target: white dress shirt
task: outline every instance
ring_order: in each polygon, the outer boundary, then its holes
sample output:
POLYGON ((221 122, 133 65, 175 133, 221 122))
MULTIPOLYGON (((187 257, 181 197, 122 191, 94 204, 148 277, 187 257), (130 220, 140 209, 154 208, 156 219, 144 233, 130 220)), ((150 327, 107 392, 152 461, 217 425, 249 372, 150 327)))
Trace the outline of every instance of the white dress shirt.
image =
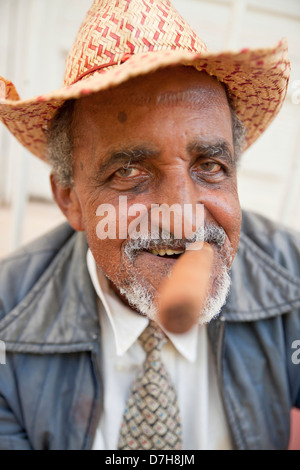
MULTIPOLYGON (((169 339, 162 350, 162 359, 170 375, 177 392, 178 399, 182 422, 183 438, 183 450, 220 450, 231 449, 230 437, 218 389, 214 363, 207 335, 206 327, 195 326, 192 330, 185 334, 168 334, 169 339)), ((102 352, 102 367, 104 390, 104 403, 103 412, 97 430, 92 450, 116 450, 121 422, 131 384, 145 358, 145 353, 137 340, 148 324, 148 318, 139 315, 121 301, 110 287, 106 277, 102 274, 97 275, 96 263, 89 249, 87 255, 87 264, 91 279, 99 299, 99 312, 101 328, 102 352)))

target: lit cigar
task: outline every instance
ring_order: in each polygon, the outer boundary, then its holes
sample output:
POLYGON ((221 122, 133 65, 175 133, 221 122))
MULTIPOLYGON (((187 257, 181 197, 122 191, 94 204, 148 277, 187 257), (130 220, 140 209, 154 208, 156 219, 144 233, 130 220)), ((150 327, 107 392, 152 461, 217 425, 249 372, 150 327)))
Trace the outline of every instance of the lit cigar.
POLYGON ((185 333, 195 325, 198 321, 201 310, 207 297, 210 280, 210 274, 213 262, 214 253, 212 247, 207 243, 203 243, 202 248, 197 250, 189 249, 177 261, 172 271, 171 276, 162 283, 158 300, 158 322, 171 333, 185 333))

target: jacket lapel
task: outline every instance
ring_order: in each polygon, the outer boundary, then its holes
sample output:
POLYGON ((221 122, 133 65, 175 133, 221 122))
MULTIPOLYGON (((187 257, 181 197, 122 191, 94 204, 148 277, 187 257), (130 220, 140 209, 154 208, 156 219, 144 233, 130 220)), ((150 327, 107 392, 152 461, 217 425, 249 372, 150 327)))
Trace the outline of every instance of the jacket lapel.
POLYGON ((90 281, 86 263, 87 242, 83 233, 76 233, 61 248, 56 256, 22 301, 0 322, 0 338, 5 342, 7 351, 38 352, 73 352, 83 350, 90 350, 99 332, 99 327, 97 311, 96 296, 90 281))

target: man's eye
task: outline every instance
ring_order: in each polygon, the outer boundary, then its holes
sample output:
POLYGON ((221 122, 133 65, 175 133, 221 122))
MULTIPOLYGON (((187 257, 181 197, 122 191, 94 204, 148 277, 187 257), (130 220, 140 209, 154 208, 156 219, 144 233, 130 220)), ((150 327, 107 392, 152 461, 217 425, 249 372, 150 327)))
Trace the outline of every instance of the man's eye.
POLYGON ((218 173, 222 168, 220 164, 213 162, 206 162, 202 163, 198 166, 202 169, 201 170, 211 173, 218 173))
POLYGON ((140 172, 137 168, 131 167, 126 168, 124 167, 115 172, 115 176, 116 175, 122 178, 132 178, 138 176, 140 172))

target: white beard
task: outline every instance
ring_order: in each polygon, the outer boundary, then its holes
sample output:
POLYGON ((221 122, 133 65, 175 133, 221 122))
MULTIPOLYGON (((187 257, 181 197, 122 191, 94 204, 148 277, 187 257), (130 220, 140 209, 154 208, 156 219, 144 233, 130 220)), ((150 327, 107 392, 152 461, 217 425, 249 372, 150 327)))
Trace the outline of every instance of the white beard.
MULTIPOLYGON (((200 227, 193 237, 189 242, 198 241, 203 241, 213 242, 218 248, 217 257, 212 268, 210 289, 203 307, 199 313, 198 322, 201 325, 208 323, 219 314, 225 302, 230 290, 231 279, 229 273, 229 267, 232 261, 231 250, 227 248, 226 254, 222 249, 225 239, 225 232, 221 227, 209 226, 200 227)), ((120 293, 125 296, 130 306, 141 314, 159 322, 159 314, 157 310, 156 302, 155 298, 157 294, 153 287, 147 280, 143 279, 141 273, 134 272, 134 270, 127 270, 128 276, 125 284, 121 285, 115 284, 120 293)), ((126 246, 124 251, 127 259, 133 267, 134 260, 138 251, 142 249, 148 249, 153 240, 147 234, 139 239, 130 241, 126 246)), ((123 279, 121 274, 118 279, 123 279)), ((171 270, 167 275, 171 276, 171 270)), ((174 240, 171 245, 174 246, 174 240)))
MULTIPOLYGON (((198 323, 201 325, 209 323, 214 318, 218 316, 222 308, 225 303, 230 290, 231 280, 227 268, 224 263, 221 273, 214 281, 214 285, 213 287, 214 293, 210 292, 208 295, 203 308, 199 313, 198 323)), ((154 301, 154 294, 133 275, 129 286, 125 288, 120 288, 120 293, 125 296, 130 306, 144 315, 153 320, 159 321, 157 308, 154 301)))
POLYGON ((221 311, 222 308, 225 304, 230 291, 231 279, 226 266, 225 265, 222 267, 222 271, 220 275, 215 281, 214 289, 215 291, 213 295, 208 295, 203 310, 199 314, 199 324, 202 325, 210 322, 212 319, 217 317, 221 311))

